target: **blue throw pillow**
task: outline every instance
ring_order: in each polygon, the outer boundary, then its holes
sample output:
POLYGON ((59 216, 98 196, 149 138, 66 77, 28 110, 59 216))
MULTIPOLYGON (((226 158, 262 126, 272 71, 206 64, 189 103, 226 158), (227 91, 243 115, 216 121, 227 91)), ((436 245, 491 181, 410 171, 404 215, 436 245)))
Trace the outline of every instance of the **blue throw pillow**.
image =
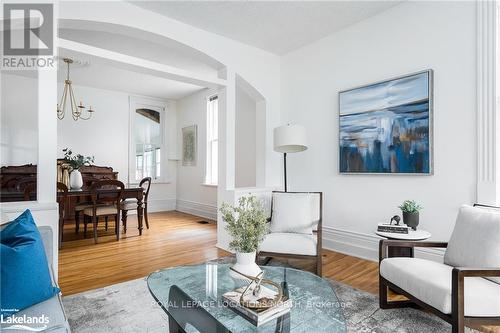
POLYGON ((31 214, 30 210, 26 210, 22 214, 0 231, 0 252, 1 272, 0 277, 1 283, 0 296, 1 314, 7 316, 40 302, 47 300, 60 292, 59 288, 53 286, 42 239, 31 214))

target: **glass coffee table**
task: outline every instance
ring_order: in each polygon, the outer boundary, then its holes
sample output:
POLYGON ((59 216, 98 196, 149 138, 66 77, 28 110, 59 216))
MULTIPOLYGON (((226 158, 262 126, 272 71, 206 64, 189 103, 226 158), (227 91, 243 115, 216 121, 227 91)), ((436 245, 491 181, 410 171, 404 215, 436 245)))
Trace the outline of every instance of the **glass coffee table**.
POLYGON ((300 270, 284 267, 262 266, 265 278, 281 283, 283 288, 293 303, 293 307, 289 313, 257 327, 223 304, 221 298, 222 294, 245 284, 243 281, 235 280, 230 277, 229 270, 231 264, 210 262, 200 265, 175 267, 155 272, 150 275, 147 280, 149 289, 153 297, 167 314, 169 318, 169 333, 186 332, 217 333, 278 332, 315 332, 342 333, 346 332, 346 325, 343 313, 342 305, 337 298, 329 282, 311 273, 300 270))

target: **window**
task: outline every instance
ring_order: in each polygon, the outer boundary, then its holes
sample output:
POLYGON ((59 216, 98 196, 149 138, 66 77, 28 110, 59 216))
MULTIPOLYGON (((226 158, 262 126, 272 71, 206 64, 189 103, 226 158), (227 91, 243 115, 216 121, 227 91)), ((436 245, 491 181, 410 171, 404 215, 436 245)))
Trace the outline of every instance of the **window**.
POLYGON ((160 148, 156 148, 155 153, 155 159, 156 165, 155 167, 156 173, 155 177, 158 178, 160 178, 161 174, 161 162, 160 164, 161 158, 161 150, 160 148))
POLYGON ((207 141, 206 164, 206 172, 205 183, 209 185, 217 185, 218 181, 218 96, 213 96, 208 99, 207 104, 207 141))
POLYGON ((136 171, 135 175, 135 179, 142 179, 143 177, 143 155, 137 155, 136 158, 136 164, 135 171, 136 171))
POLYGON ((138 101, 132 98, 130 106, 131 110, 130 156, 134 157, 130 160, 130 183, 138 183, 145 177, 151 177, 153 181, 164 181, 165 174, 164 170, 165 166, 164 159, 167 154, 165 152, 165 123, 166 117, 165 104, 154 100, 150 101, 145 99, 138 101))

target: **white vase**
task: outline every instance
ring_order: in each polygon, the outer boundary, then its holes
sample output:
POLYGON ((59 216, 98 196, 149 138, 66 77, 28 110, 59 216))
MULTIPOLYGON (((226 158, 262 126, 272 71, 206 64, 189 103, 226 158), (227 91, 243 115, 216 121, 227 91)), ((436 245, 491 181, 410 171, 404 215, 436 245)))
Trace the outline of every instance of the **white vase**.
POLYGON ((69 184, 71 189, 74 190, 79 190, 81 189, 83 185, 83 181, 82 176, 79 170, 75 169, 70 174, 69 184))
MULTIPOLYGON (((236 264, 232 265, 233 269, 246 275, 254 277, 261 273, 262 271, 255 261, 256 257, 256 251, 246 253, 236 253, 236 264)), ((230 276, 235 279, 240 280, 244 280, 248 281, 248 279, 230 269, 230 276)))

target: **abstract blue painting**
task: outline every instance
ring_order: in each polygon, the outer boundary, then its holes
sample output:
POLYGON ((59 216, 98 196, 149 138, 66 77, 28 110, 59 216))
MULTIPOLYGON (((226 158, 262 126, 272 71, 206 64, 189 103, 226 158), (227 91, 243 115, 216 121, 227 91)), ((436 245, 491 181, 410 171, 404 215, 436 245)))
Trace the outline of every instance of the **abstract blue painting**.
POLYGON ((347 173, 428 174, 432 173, 432 69, 421 72, 345 91, 339 92, 340 128, 340 173, 347 173))

